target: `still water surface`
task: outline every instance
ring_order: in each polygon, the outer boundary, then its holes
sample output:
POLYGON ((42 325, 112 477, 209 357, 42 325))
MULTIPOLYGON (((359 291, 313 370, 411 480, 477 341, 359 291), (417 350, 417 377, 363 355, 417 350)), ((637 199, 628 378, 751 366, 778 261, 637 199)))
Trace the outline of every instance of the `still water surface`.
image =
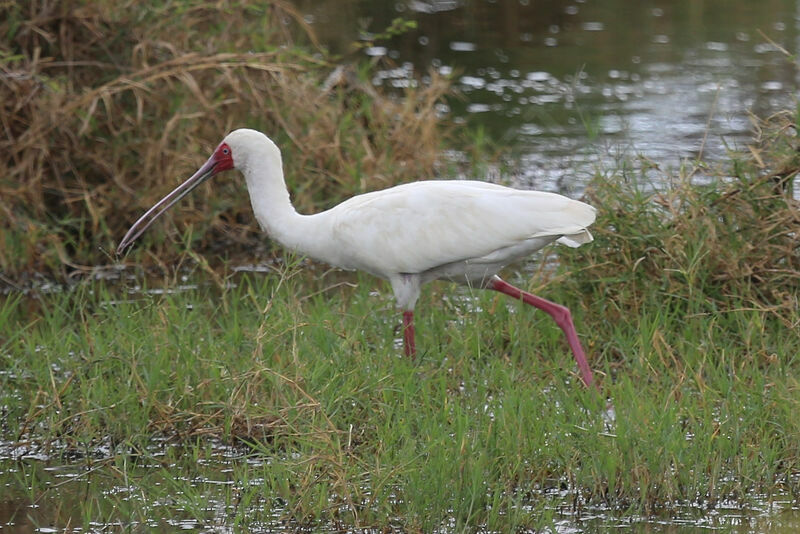
POLYGON ((718 159, 729 149, 744 149, 751 136, 750 112, 762 117, 793 106, 798 87, 798 69, 781 49, 797 54, 800 4, 795 0, 569 0, 411 0, 394 2, 293 0, 326 47, 337 54, 352 51, 352 43, 383 31, 397 16, 417 22, 417 28, 387 41, 379 41, 359 53, 390 60, 393 68, 384 68, 372 82, 385 87, 401 87, 415 83, 431 70, 454 77, 464 98, 449 101, 450 117, 471 127, 481 127, 503 146, 510 146, 520 162, 510 180, 537 189, 569 191, 582 185, 597 171, 617 168, 619 158, 641 155, 663 166, 676 168, 684 159, 718 159))

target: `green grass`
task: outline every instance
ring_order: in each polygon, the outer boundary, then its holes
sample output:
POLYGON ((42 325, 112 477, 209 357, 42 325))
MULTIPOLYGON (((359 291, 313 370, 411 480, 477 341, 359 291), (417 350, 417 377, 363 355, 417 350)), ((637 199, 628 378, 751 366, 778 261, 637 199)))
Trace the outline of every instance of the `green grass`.
POLYGON ((544 296, 570 305, 603 387, 615 408, 616 422, 608 421, 604 398, 582 387, 561 334, 549 318, 498 295, 434 285, 423 296, 418 310, 419 356, 416 362, 400 355, 398 321, 387 287, 365 276, 307 273, 297 264, 277 273, 231 277, 236 286, 223 289, 209 280, 199 288, 160 295, 126 292, 92 281, 65 292, 39 295, 36 300, 8 297, 0 311, 5 323, 0 365, 3 442, 35 443, 56 464, 83 465, 72 482, 51 479, 40 461, 4 462, 0 478, 24 499, 61 504, 60 523, 86 526, 92 522, 164 523, 163 517, 207 527, 220 523, 256 528, 268 525, 397 527, 425 533, 441 525, 456 531, 481 525, 490 530, 549 527, 564 507, 603 508, 625 515, 667 513, 681 507, 712 508, 722 501, 753 505, 770 495, 797 495, 800 433, 797 371, 800 337, 768 312, 745 306, 722 313, 686 315, 684 296, 644 295, 638 313, 612 322, 566 284, 549 283, 537 288, 544 296))
MULTIPOLYGON (((337 288, 300 301, 312 283, 292 277, 282 283, 275 277, 239 278, 237 288, 221 292, 210 289, 122 301, 97 284, 44 299, 41 319, 5 348, 2 404, 7 406, 8 436, 25 438, 34 427, 37 441, 51 444, 57 454, 81 454, 101 443, 115 446, 114 464, 132 454, 131 466, 152 460, 148 448, 154 436, 165 436, 186 449, 177 464, 197 467, 185 455, 214 456, 205 446, 206 438, 250 443, 257 463, 234 466, 238 484, 255 477, 264 481, 257 486, 244 486, 242 498, 285 502, 286 512, 304 523, 317 520, 354 522, 379 525, 389 517, 428 530, 451 515, 463 524, 500 520, 500 513, 518 517, 508 496, 546 446, 542 405, 549 375, 566 376, 558 362, 571 369, 570 357, 561 350, 555 331, 546 337, 560 357, 541 368, 489 356, 480 345, 501 338, 506 325, 481 323, 480 315, 464 309, 450 310, 427 298, 419 326, 423 351, 416 363, 401 356, 395 345, 395 314, 387 296, 370 296, 371 281, 360 280, 355 290, 337 288), (28 395, 24 402, 11 401, 20 394, 28 395), (532 439, 520 441, 520 434, 529 432, 532 439)), ((183 489, 179 509, 203 502, 207 489, 188 476, 169 483, 183 489)), ((162 493, 152 483, 165 475, 145 472, 136 483, 148 502, 158 501, 162 493)), ((502 304, 481 300, 480 306, 497 306, 496 319, 521 330, 524 323, 502 304)), ((591 400, 592 395, 575 386, 562 386, 560 396, 591 400)))

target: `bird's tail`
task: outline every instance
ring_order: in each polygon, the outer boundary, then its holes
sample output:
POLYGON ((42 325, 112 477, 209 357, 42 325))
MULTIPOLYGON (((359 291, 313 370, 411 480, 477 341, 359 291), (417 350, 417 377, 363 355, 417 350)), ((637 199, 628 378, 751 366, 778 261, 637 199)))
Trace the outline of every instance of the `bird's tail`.
POLYGON ((557 244, 558 243, 574 248, 587 243, 593 241, 593 238, 591 234, 588 230, 585 229, 580 232, 575 234, 565 235, 557 239, 557 244))

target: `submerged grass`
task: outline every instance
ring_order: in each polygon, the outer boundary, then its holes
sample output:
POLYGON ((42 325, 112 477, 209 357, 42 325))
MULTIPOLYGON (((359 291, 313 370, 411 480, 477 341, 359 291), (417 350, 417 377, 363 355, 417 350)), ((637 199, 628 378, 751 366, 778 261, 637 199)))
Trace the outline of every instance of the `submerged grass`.
POLYGON ((550 320, 498 295, 432 286, 419 302, 419 359, 400 356, 398 323, 387 287, 365 277, 316 271, 314 266, 294 259, 267 275, 233 274, 182 290, 121 292, 100 282, 87 282, 68 292, 6 298, 0 313, 9 333, 0 346, 0 399, 4 457, 28 457, 0 476, 23 502, 63 502, 62 492, 104 488, 75 505, 80 514, 41 521, 87 525, 93 521, 154 525, 170 520, 196 526, 233 525, 240 529, 309 528, 429 531, 552 529, 567 516, 574 524, 600 510, 629 517, 763 506, 764 502, 797 500, 800 490, 800 319, 798 315, 798 205, 785 181, 766 171, 766 153, 736 160, 718 175, 698 176, 703 169, 683 169, 667 189, 654 190, 626 171, 597 179, 588 195, 599 210, 594 244, 573 251, 560 248, 558 265, 540 269, 527 288, 570 307, 601 382, 603 396, 582 388, 559 331, 550 320), (53 463, 85 466, 71 483, 48 483, 37 453, 53 463))

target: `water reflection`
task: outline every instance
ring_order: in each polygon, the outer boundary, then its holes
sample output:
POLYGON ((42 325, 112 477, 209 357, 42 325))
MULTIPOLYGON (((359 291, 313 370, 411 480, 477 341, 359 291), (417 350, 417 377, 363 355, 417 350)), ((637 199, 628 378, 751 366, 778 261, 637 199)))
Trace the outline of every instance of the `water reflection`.
POLYGON ((561 190, 580 186, 600 167, 609 168, 621 150, 675 167, 684 158, 718 158, 730 148, 743 148, 750 138, 748 111, 764 116, 793 104, 797 87, 797 70, 782 51, 797 52, 797 2, 793 0, 690 0, 638 2, 619 0, 534 1, 524 0, 421 1, 375 2, 294 0, 301 11, 308 13, 319 36, 334 52, 346 53, 355 39, 386 29, 397 16, 417 21, 417 29, 367 50, 371 56, 384 56, 397 66, 380 71, 372 82, 388 87, 405 87, 432 68, 444 74, 453 73, 464 98, 449 102, 451 116, 468 125, 481 125, 503 144, 512 145, 522 164, 516 180, 530 187, 561 190))

